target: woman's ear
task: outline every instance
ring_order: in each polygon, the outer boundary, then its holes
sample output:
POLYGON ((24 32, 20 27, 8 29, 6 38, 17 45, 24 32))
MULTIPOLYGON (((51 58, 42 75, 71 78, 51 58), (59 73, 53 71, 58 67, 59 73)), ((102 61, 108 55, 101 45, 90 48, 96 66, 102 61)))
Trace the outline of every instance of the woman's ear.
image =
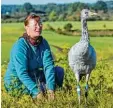
POLYGON ((24 29, 27 30, 28 28, 28 27, 24 25, 24 29))
POLYGON ((25 29, 28 35, 29 35, 29 27, 28 26, 24 26, 25 29))

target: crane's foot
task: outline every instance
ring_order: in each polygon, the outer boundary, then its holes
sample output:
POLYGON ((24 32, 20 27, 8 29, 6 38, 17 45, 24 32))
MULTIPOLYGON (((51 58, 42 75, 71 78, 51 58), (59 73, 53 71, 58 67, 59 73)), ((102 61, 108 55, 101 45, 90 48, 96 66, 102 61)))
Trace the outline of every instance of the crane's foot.
POLYGON ((80 97, 81 93, 80 86, 77 86, 77 91, 79 104, 80 106, 80 97))

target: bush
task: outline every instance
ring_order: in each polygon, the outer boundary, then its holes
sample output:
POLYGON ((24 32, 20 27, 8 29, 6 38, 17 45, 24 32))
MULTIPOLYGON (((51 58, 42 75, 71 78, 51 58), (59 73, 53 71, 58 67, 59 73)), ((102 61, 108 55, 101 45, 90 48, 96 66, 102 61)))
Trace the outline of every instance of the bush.
POLYGON ((72 26, 73 27, 71 23, 69 23, 64 26, 64 30, 69 31, 71 31, 72 26))
POLYGON ((57 33, 62 34, 62 30, 63 29, 59 28, 57 29, 57 33))

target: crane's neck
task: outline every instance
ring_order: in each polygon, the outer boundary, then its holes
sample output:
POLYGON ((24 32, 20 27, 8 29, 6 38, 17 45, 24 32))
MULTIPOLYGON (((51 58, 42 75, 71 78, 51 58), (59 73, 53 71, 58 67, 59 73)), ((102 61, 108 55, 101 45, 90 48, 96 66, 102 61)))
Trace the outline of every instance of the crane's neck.
POLYGON ((89 41, 90 39, 89 40, 88 30, 87 23, 86 19, 81 18, 82 31, 82 35, 81 40, 89 41))

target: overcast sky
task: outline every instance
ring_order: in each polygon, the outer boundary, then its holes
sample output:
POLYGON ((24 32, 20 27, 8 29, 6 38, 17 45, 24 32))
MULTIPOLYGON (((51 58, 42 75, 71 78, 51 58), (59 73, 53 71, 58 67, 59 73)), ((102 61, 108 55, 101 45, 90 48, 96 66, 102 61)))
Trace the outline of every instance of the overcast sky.
MULTIPOLYGON (((86 3, 93 3, 97 1, 98 0, 1 0, 1 4, 25 4, 23 3, 28 2, 32 4, 41 4, 54 3, 72 3, 78 1, 86 3)), ((109 0, 102 0, 105 1, 111 1, 109 0)))

